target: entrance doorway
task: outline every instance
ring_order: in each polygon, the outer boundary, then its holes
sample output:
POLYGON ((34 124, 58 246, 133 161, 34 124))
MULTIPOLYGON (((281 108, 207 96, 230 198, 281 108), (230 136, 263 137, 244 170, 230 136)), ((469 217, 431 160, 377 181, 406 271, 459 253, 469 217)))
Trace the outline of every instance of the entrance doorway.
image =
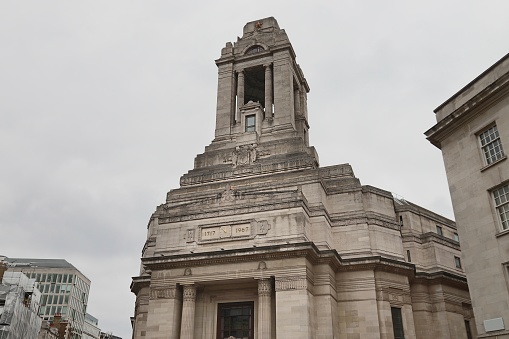
POLYGON ((254 302, 223 303, 218 304, 217 329, 217 339, 229 339, 232 337, 236 339, 254 339, 254 320, 253 316, 254 312, 254 302))

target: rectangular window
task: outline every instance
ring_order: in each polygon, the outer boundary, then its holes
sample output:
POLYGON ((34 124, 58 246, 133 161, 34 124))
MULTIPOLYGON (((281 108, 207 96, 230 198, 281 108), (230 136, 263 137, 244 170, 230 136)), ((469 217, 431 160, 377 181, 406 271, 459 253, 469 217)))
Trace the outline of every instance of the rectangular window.
POLYGON ((411 262, 411 255, 410 250, 407 250, 407 258, 408 262, 411 262))
POLYGON ((453 236, 455 241, 459 242, 459 235, 456 233, 455 232, 453 236))
POLYGON ((498 130, 496 124, 479 135, 480 142, 481 144, 481 148, 483 152, 486 165, 488 165, 504 157, 502 146, 499 135, 498 130))
POLYGON ((254 302, 240 302, 238 303, 234 303, 218 304, 217 329, 217 339, 229 338, 230 337, 246 339, 254 339, 254 320, 253 316, 254 312, 254 302))
POLYGON ((391 307, 391 312, 393 325, 394 337, 396 339, 404 339, 403 321, 402 318, 401 308, 391 307))
POLYGON ((403 217, 401 215, 399 216, 400 226, 403 226, 403 217))
POLYGON ((500 218, 501 225, 503 230, 509 229, 509 184, 499 188, 493 191, 493 197, 495 202, 495 206, 500 218))
POLYGON ((250 115, 245 117, 245 131, 247 132, 251 132, 255 131, 256 127, 256 119, 255 115, 250 115))
POLYGON ((461 263, 461 259, 459 257, 455 256, 454 255, 455 266, 456 268, 460 268, 460 269, 462 268, 461 263))
POLYGON ((436 230, 438 235, 443 236, 443 230, 441 226, 436 225, 436 230))
POLYGON ((464 320, 465 326, 465 327, 467 335, 467 339, 471 339, 473 338, 472 335, 471 331, 470 324, 469 320, 464 319, 466 320, 464 320))

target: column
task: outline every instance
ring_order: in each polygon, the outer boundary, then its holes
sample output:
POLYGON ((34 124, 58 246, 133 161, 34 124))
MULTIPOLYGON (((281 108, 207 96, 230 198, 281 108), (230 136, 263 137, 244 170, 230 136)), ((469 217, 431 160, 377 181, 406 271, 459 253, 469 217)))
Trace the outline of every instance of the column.
POLYGON ((271 289, 272 291, 271 283, 271 279, 259 279, 258 282, 258 339, 271 339, 271 289))
POLYGON ((244 103, 244 70, 240 70, 239 72, 238 70, 237 89, 237 122, 241 122, 241 118, 240 107, 245 104, 244 103))
POLYGON ((273 92, 272 85, 272 75, 271 66, 270 64, 266 64, 265 66, 264 64, 265 70, 265 118, 272 117, 273 112, 272 111, 272 106, 273 102, 272 93, 273 92))
POLYGON ((194 324, 195 312, 196 290, 196 285, 183 285, 183 298, 182 315, 181 328, 180 339, 194 339, 194 324))

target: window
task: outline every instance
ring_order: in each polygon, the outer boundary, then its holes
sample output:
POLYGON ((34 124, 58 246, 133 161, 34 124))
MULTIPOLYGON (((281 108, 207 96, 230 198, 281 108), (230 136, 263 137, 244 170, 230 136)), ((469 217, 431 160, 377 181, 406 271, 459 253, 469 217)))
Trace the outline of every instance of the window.
POLYGON ((460 269, 462 268, 461 263, 461 259, 459 257, 455 256, 454 255, 455 267, 460 269))
POLYGON ((403 218, 400 214, 399 218, 400 226, 403 226, 403 218))
POLYGON ((231 336, 241 339, 254 339, 254 331, 253 327, 254 323, 253 319, 254 303, 252 302, 242 302, 240 303, 236 303, 218 304, 217 331, 217 339, 229 338, 231 336))
POLYGON ((245 52, 246 56, 248 54, 254 54, 265 51, 264 50, 264 48, 262 46, 256 45, 251 47, 245 52))
POLYGON ((493 195, 496 209, 500 217, 500 221, 502 226, 502 229, 505 230, 509 228, 509 184, 499 188, 493 191, 493 195))
POLYGON ((391 311, 393 326, 394 335, 394 339, 404 339, 403 321, 402 318, 401 308, 391 307, 391 311))
POLYGON ((410 250, 407 250, 407 258, 408 262, 411 262, 411 255, 410 250))
POLYGON ((441 226, 437 225, 436 226, 436 230, 438 235, 443 236, 443 230, 441 226))
POLYGON ((459 242, 459 237, 457 233, 453 233, 455 234, 453 236, 455 241, 459 242))
POLYGON ((465 327, 467 335, 467 339, 471 339, 473 338, 472 335, 471 331, 470 324, 469 320, 464 319, 466 320, 464 320, 465 326, 465 327))
POLYGON ((255 115, 250 115, 245 117, 245 131, 247 132, 251 132, 255 131, 256 125, 256 119, 255 115))
POLYGON ((497 127, 496 124, 479 135, 480 142, 481 144, 481 148, 483 152, 485 161, 486 161, 486 166, 504 157, 504 155, 497 127))

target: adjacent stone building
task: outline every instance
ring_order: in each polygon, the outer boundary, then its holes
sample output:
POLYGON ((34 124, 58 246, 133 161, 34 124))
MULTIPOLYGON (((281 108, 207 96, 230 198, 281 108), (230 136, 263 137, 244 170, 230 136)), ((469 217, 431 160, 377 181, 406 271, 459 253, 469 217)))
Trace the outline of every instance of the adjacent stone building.
POLYGON ((509 338, 509 166, 504 150, 509 149, 509 53, 471 82, 435 110, 437 122, 426 134, 431 143, 438 147, 442 152, 464 257, 463 261, 470 288, 479 337, 486 338, 509 338))
POLYGON ((247 338, 251 339, 374 338, 470 338, 476 335, 469 294, 463 270, 456 226, 454 222, 378 188, 361 184, 348 163, 320 168, 317 153, 309 143, 307 97, 309 88, 286 33, 272 17, 245 24, 242 37, 224 47, 218 60, 218 83, 215 138, 202 154, 197 155, 193 169, 181 177, 180 187, 169 192, 165 203, 159 206, 149 220, 139 276, 133 278, 131 290, 137 296, 133 320, 133 338, 247 338))

